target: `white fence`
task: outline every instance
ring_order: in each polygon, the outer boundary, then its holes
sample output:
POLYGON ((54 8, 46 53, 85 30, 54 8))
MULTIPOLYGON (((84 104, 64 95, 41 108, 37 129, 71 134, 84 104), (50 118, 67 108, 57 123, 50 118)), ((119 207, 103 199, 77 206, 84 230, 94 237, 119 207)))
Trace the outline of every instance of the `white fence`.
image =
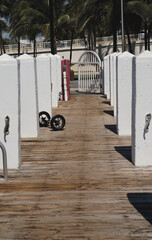
MULTIPOLYGON (((33 43, 34 42, 26 40, 28 41, 21 41, 20 44, 20 49, 21 53, 33 52, 33 43)), ((96 47, 98 47, 100 45, 104 46, 107 45, 112 44, 113 38, 112 36, 107 36, 105 37, 97 37, 96 40, 96 47)), ((50 42, 47 41, 37 40, 36 44, 36 48, 39 53, 39 51, 50 50, 51 46, 50 42)), ((88 48, 88 45, 87 38, 83 39, 73 39, 73 45, 74 49, 76 46, 77 48, 84 47, 88 48)), ((70 48, 71 42, 71 40, 58 40, 56 41, 57 49, 60 50, 66 48, 70 48)), ((17 53, 18 49, 18 45, 16 44, 11 44, 7 45, 4 45, 4 46, 6 53, 17 53)), ((139 42, 144 40, 144 35, 142 34, 134 34, 129 36, 132 42, 139 42)), ((118 44, 121 43, 121 35, 118 35, 117 38, 118 44)), ((127 38, 126 36, 126 40, 127 42, 127 38)))

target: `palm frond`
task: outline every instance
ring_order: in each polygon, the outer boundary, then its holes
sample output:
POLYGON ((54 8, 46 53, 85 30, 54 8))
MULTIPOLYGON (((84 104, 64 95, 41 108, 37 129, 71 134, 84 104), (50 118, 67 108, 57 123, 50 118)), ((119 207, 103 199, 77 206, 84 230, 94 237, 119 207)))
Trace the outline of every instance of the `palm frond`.
POLYGON ((152 9, 145 3, 141 1, 129 1, 126 6, 128 11, 134 12, 135 13, 141 17, 144 21, 148 21, 151 18, 152 14, 152 9))

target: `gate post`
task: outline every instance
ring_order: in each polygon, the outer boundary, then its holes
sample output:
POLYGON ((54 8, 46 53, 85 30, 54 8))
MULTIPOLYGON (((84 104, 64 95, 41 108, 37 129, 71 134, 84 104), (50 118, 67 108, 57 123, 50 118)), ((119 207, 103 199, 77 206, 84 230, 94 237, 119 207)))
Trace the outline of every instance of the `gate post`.
POLYGON ((132 93, 132 77, 133 61, 134 55, 131 54, 127 52, 125 52, 123 53, 117 57, 118 64, 117 83, 116 90, 117 88, 117 112, 116 116, 117 122, 117 129, 118 135, 131 135, 131 113, 132 93))
MULTIPOLYGON (((21 153, 20 149, 21 145, 20 140, 20 84, 19 79, 18 64, 17 60, 10 56, 6 54, 0 56, 0 105, 1 103, 0 110, 0 141, 2 146, 6 149, 7 159, 7 165, 8 169, 16 169, 20 166, 21 162, 21 153)), ((2 170, 2 154, 0 154, 0 167, 2 170)))
POLYGON ((58 93, 59 95, 58 89, 57 74, 57 59, 55 55, 51 54, 47 55, 50 57, 50 63, 51 75, 52 91, 52 107, 58 107, 58 93))
POLYGON ((110 90, 110 103, 113 107, 114 103, 113 95, 115 94, 113 94, 114 90, 114 73, 115 75, 114 70, 114 66, 115 68, 114 63, 114 56, 115 56, 118 54, 115 52, 109 55, 109 76, 110 90))
POLYGON ((56 81, 57 79, 58 91, 58 99, 61 99, 62 89, 62 81, 61 66, 61 57, 59 55, 55 54, 56 58, 56 62, 57 72, 57 77, 56 81))
POLYGON ((110 83, 109 76, 110 78, 109 73, 109 63, 110 65, 109 55, 108 55, 104 57, 104 94, 108 95, 107 96, 107 99, 111 98, 110 97, 110 83))
POLYGON ((38 96, 39 112, 44 111, 48 112, 52 118, 52 100, 51 85, 51 81, 50 64, 50 59, 47 55, 43 54, 36 58, 37 72, 38 91, 38 96))
POLYGON ((137 166, 152 166, 152 110, 152 53, 149 51, 145 51, 145 52, 136 57, 135 66, 134 76, 133 81, 133 94, 132 115, 132 159, 133 163, 137 166))
POLYGON ((24 54, 17 58, 19 62, 20 79, 21 87, 21 137, 24 138, 29 138, 38 137, 39 131, 38 110, 38 91, 37 87, 36 68, 36 60, 32 57, 26 54, 24 54))
POLYGON ((113 98, 114 112, 114 117, 116 117, 116 110, 117 106, 116 91, 116 86, 117 82, 116 84, 117 80, 117 69, 118 71, 117 66, 117 56, 121 55, 123 53, 120 52, 116 54, 116 56, 115 54, 113 58, 114 70, 113 85, 113 98))

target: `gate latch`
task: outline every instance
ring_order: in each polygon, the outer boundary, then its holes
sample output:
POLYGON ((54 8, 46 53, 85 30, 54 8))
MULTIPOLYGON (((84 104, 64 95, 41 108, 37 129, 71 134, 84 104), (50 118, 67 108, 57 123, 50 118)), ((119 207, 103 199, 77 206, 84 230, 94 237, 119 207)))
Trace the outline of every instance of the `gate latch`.
POLYGON ((147 114, 146 113, 145 120, 144 134, 144 140, 145 138, 145 134, 149 131, 149 127, 151 119, 151 113, 147 114))
POLYGON ((9 128, 10 124, 9 126, 10 121, 10 117, 8 116, 5 117, 5 121, 4 134, 4 138, 6 142, 6 135, 10 134, 9 133, 9 128))

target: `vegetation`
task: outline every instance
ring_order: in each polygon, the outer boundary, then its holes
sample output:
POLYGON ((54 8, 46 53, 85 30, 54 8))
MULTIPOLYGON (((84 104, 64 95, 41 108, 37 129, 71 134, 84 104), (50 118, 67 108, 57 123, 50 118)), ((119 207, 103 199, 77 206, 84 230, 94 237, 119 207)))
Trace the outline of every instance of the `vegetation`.
MULTIPOLYGON (((4 45, 4 41, 2 38, 2 32, 9 30, 12 40, 18 41, 18 55, 20 55, 20 39, 27 36, 30 40, 34 42, 34 54, 36 54, 36 37, 40 34, 44 36, 46 40, 51 40, 51 45, 52 53, 56 54, 56 39, 71 39, 71 49, 70 60, 72 57, 72 46, 73 38, 84 38, 86 43, 88 43, 89 49, 95 50, 96 44, 96 37, 99 36, 113 35, 113 51, 117 51, 117 34, 121 32, 121 0, 66 0, 0 0, 0 53, 5 52, 4 45), (9 29, 5 20, 4 20, 8 16, 10 20, 9 29)), ((150 39, 152 32, 152 4, 150 0, 124 0, 124 22, 125 34, 126 34, 130 52, 132 52, 130 37, 130 34, 135 33, 144 32, 145 36, 145 49, 150 49, 150 39)))

